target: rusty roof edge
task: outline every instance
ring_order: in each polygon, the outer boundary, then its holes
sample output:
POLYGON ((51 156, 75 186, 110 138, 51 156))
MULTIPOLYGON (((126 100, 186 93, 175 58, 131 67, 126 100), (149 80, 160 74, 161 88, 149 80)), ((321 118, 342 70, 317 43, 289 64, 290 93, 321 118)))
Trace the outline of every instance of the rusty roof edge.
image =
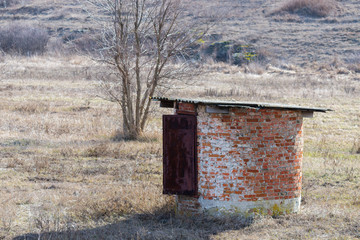
POLYGON ((227 101, 223 101, 196 99, 177 98, 159 97, 152 97, 151 99, 155 101, 162 101, 181 102, 210 105, 216 105, 220 107, 246 107, 265 108, 280 109, 284 109, 304 111, 325 112, 329 111, 333 111, 332 109, 320 108, 306 107, 290 105, 279 104, 271 103, 267 103, 247 102, 227 101))

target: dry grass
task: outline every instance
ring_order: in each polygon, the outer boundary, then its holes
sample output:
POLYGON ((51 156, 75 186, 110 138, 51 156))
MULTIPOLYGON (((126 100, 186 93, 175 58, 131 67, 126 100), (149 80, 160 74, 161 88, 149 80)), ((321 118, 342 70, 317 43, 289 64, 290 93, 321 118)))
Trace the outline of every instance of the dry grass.
POLYGON ((335 112, 316 114, 314 118, 305 120, 305 143, 303 200, 301 213, 273 218, 259 217, 248 223, 234 217, 218 220, 202 216, 195 218, 174 218, 173 198, 162 195, 161 130, 161 114, 171 112, 156 107, 146 131, 146 136, 138 141, 125 141, 121 138, 119 112, 116 106, 97 97, 96 81, 93 73, 99 71, 99 67, 89 60, 78 56, 62 58, 44 57, 31 58, 7 57, 0 63, 3 70, 0 86, 0 177, 0 239, 24 239, 24 237, 46 239, 237 239, 316 239, 320 236, 326 238, 353 239, 360 236, 358 225, 360 221, 360 179, 359 130, 360 121, 359 106, 360 83, 357 75, 353 73, 336 75, 336 69, 330 69, 325 72, 314 72, 312 68, 306 70, 282 63, 268 67, 260 74, 244 73, 245 69, 224 64, 211 64, 208 68, 216 71, 198 79, 195 86, 173 90, 172 94, 184 97, 200 96, 247 101, 263 101, 289 103, 332 108, 335 112))
MULTIPOLYGON (((360 101, 359 61, 357 32, 358 22, 358 1, 340 1, 347 13, 333 18, 307 18, 300 14, 309 13, 292 7, 293 13, 288 12, 268 18, 265 13, 278 6, 281 1, 239 1, 225 18, 223 23, 214 33, 223 35, 225 39, 239 38, 260 46, 261 55, 272 59, 271 65, 252 63, 247 68, 209 61, 207 74, 198 78, 194 86, 180 86, 168 94, 191 98, 198 97, 254 101, 277 102, 335 109, 327 114, 315 114, 314 118, 305 120, 304 126, 305 138, 302 203, 301 212, 275 218, 260 216, 248 222, 236 218, 210 219, 204 215, 194 218, 174 218, 174 198, 162 195, 161 113, 171 114, 171 110, 159 109, 156 105, 143 139, 136 141, 125 141, 120 133, 121 114, 116 105, 99 98, 96 79, 98 74, 104 74, 105 68, 82 56, 64 55, 69 49, 61 43, 74 32, 87 32, 92 25, 78 1, 34 0, 23 1, 15 6, 2 9, 2 23, 19 20, 31 23, 45 22, 48 28, 64 37, 53 36, 47 49, 53 49, 51 55, 29 58, 1 56, 0 67, 0 239, 80 239, 328 239, 360 239, 359 223, 360 219, 360 130, 360 101), (324 30, 319 30, 320 23, 324 30), (34 10, 39 12, 32 16, 34 10)), ((207 5, 208 10, 216 12, 217 4, 213 1, 197 1, 198 6, 207 5)), ((227 8, 235 2, 226 2, 227 8)), ((332 7, 333 1, 326 1, 332 7)), ((315 4, 323 1, 311 1, 315 4)))

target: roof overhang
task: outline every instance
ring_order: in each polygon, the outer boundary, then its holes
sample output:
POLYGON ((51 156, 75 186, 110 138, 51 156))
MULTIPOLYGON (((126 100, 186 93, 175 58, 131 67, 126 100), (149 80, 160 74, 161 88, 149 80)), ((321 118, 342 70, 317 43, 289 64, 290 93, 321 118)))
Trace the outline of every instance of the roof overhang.
POLYGON ((262 109, 266 108, 271 109, 290 110, 294 110, 306 112, 323 112, 332 111, 331 109, 321 108, 306 107, 290 105, 279 104, 271 103, 247 102, 231 101, 222 101, 214 100, 196 99, 176 98, 160 97, 152 97, 151 99, 155 101, 160 101, 160 107, 174 108, 174 102, 190 103, 204 105, 216 106, 220 108, 249 108, 262 109))

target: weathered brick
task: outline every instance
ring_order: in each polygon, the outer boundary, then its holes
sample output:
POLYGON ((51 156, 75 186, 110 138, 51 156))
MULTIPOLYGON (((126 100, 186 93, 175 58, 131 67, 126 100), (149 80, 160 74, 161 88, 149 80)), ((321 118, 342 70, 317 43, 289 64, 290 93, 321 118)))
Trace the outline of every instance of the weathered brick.
MULTIPOLYGON (((206 113, 204 106, 197 107, 193 104, 179 104, 179 109, 186 111, 197 111, 198 130, 198 147, 197 151, 198 163, 198 196, 211 201, 237 201, 241 202, 263 200, 276 200, 296 198, 300 197, 301 181, 301 163, 303 154, 302 125, 302 112, 270 109, 262 109, 258 110, 230 108, 229 114, 206 113)), ((185 198, 179 197, 177 201, 183 212, 187 205, 191 212, 198 210, 198 198, 186 198, 191 204, 185 205, 185 198)))

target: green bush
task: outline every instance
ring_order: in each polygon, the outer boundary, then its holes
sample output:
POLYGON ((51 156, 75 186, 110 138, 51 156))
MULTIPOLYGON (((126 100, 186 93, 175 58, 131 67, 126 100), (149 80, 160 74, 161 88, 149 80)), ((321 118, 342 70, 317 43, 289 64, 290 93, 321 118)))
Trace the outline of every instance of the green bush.
POLYGON ((227 62, 235 65, 239 65, 239 66, 248 64, 253 62, 257 62, 263 64, 267 63, 269 61, 270 53, 264 49, 256 47, 250 44, 243 44, 231 40, 225 41, 215 42, 211 44, 204 48, 203 53, 214 58, 214 60, 221 62, 227 62))

